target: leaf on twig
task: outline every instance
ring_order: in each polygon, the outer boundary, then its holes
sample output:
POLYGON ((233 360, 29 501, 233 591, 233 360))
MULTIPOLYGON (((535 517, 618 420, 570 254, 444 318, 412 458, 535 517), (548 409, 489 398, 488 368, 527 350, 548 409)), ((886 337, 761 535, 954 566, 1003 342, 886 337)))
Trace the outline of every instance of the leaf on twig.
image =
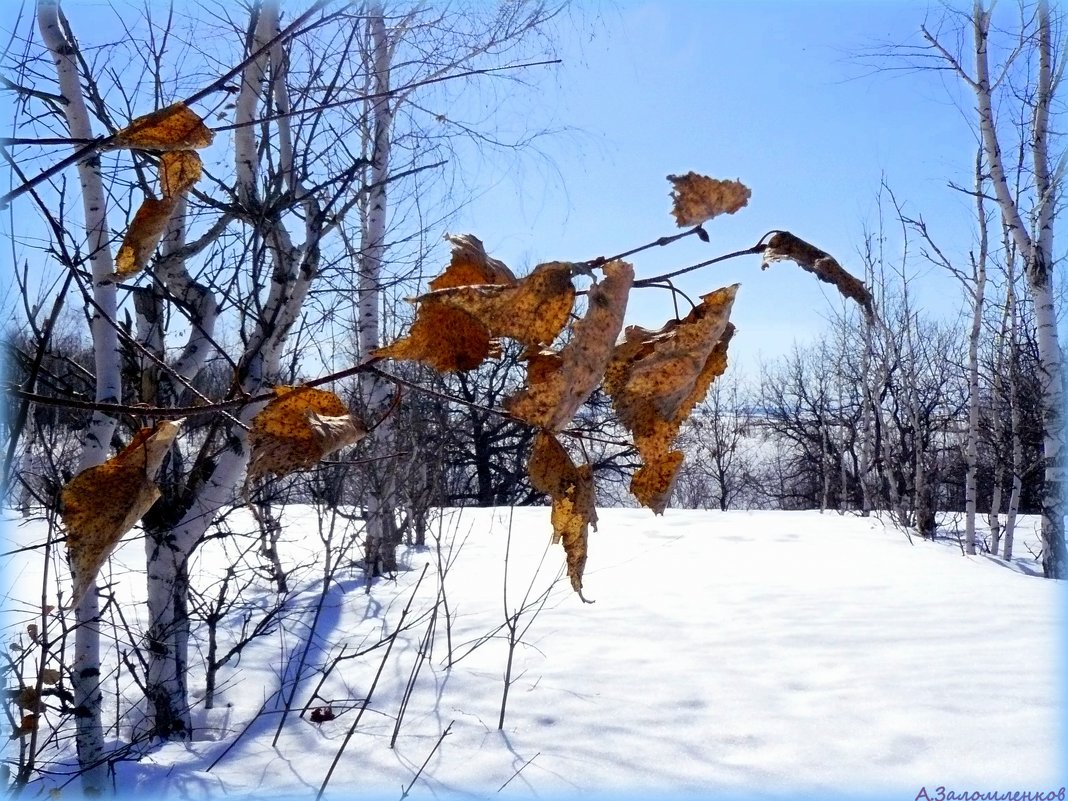
POLYGON ((66 541, 74 580, 72 606, 79 603, 105 561, 115 548, 123 535, 132 528, 158 499, 160 492, 153 480, 180 429, 182 420, 158 422, 154 427, 141 429, 125 449, 104 463, 81 472, 63 488, 61 495, 61 515, 68 532, 66 541))
POLYGON ((487 329, 491 337, 510 337, 529 347, 551 343, 559 334, 568 320, 574 301, 575 289, 571 279, 572 264, 564 262, 552 262, 539 265, 529 275, 510 285, 471 285, 437 289, 416 299, 423 309, 428 306, 441 306, 462 311, 474 318, 487 329))
POLYGON ((14 727, 10 739, 15 740, 30 734, 38 728, 39 714, 26 714, 21 719, 20 723, 14 727))
POLYGON ((645 466, 635 474, 630 488, 640 502, 660 514, 665 509, 682 457, 671 449, 680 427, 707 392, 710 385, 726 368, 726 352, 733 330, 728 318, 738 289, 736 284, 702 296, 702 301, 684 320, 671 321, 657 332, 635 326, 627 327, 624 341, 617 346, 605 373, 604 388, 611 397, 620 421, 631 433, 645 466))
POLYGON ((724 180, 711 178, 691 171, 682 176, 672 175, 667 176, 673 185, 672 197, 673 203, 672 212, 679 227, 688 227, 700 224, 722 214, 733 214, 748 204, 752 191, 738 180, 724 180))
POLYGON ((576 466, 556 437, 545 431, 539 431, 535 437, 528 468, 532 486, 552 498, 551 522, 553 527, 553 543, 561 542, 566 553, 568 575, 574 590, 582 598, 582 578, 587 556, 588 527, 592 524, 596 530, 597 520, 592 470, 590 465, 576 466))
POLYGON ((777 231, 769 239, 763 252, 762 269, 766 269, 771 263, 779 261, 793 261, 805 270, 814 274, 822 281, 836 286, 842 295, 856 301, 870 318, 874 313, 872 296, 863 283, 843 269, 833 257, 818 248, 786 231, 777 231))
POLYGON ((573 325, 573 337, 560 351, 540 350, 527 354, 527 387, 506 400, 504 406, 509 412, 533 425, 554 431, 563 429, 600 382, 621 328, 634 275, 633 267, 626 262, 616 261, 604 265, 604 278, 590 288, 585 316, 573 325))
POLYGON ((176 195, 160 199, 146 197, 137 212, 126 233, 116 256, 116 270, 114 277, 120 280, 140 273, 150 260, 165 232, 169 221, 180 197, 176 195))
POLYGON ((41 699, 36 689, 32 686, 25 686, 18 690, 11 691, 12 700, 21 709, 27 710, 34 714, 41 711, 41 699))
MULTIPOLYGON (((376 357, 419 361, 441 372, 467 371, 475 368, 497 351, 486 326, 464 311, 454 308, 431 304, 420 304, 416 317, 407 335, 387 346, 375 350, 372 355, 376 357)), ((452 247, 451 261, 446 270, 428 285, 432 291, 473 284, 510 285, 516 283, 515 277, 503 263, 487 256, 481 241, 472 235, 447 235, 452 247)))
POLYGON ((350 413, 342 401, 333 393, 315 388, 280 386, 275 388, 276 396, 253 419, 249 437, 251 455, 247 473, 249 479, 269 473, 279 476, 311 468, 326 456, 363 439, 368 433, 362 421, 350 413))
POLYGON ((172 197, 188 190, 198 181, 202 174, 202 162, 199 155, 194 150, 179 150, 163 153, 160 159, 160 180, 162 193, 166 197, 172 197))
POLYGON ((161 151, 199 149, 209 146, 215 137, 199 115, 180 102, 136 118, 113 138, 110 149, 132 149, 161 151))
POLYGON ((42 684, 49 685, 53 685, 58 684, 62 676, 61 672, 59 670, 52 668, 45 668, 41 670, 40 677, 42 684))

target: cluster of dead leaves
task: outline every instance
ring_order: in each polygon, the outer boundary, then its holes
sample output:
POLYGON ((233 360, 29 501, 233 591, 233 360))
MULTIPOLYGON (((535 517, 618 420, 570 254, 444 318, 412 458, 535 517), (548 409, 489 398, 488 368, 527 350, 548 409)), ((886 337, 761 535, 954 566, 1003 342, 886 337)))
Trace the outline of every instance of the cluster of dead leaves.
POLYGON ((326 456, 363 439, 369 433, 362 420, 352 414, 338 396, 331 392, 309 387, 277 386, 274 391, 276 395, 253 419, 248 437, 251 452, 247 475, 249 480, 267 474, 284 476, 292 472, 310 469, 326 456))
POLYGON ((202 161, 195 151, 211 144, 214 135, 200 117, 182 103, 177 103, 136 119, 111 139, 111 148, 147 150, 160 152, 160 198, 146 197, 132 220, 116 256, 116 279, 121 280, 137 274, 145 267, 157 247, 180 200, 202 175, 202 161))
POLYGON ((99 570, 125 533, 129 531, 161 496, 154 479, 181 426, 181 420, 160 422, 153 427, 141 429, 120 453, 100 465, 86 469, 73 478, 61 491, 61 515, 67 531, 66 542, 74 583, 71 606, 77 605, 91 586, 99 570))
POLYGON ((652 331, 636 326, 628 327, 606 370, 603 387, 611 398, 620 421, 631 433, 643 463, 632 479, 631 490, 639 502, 660 514, 666 507, 684 454, 671 448, 681 426, 693 410, 704 398, 710 386, 726 369, 727 348, 734 331, 729 316, 738 288, 736 284, 703 296, 700 303, 682 320, 672 320, 659 330, 652 331))
MULTIPOLYGON (((441 372, 467 371, 500 354, 499 339, 509 337, 524 346, 527 386, 504 401, 506 412, 538 429, 528 467, 531 484, 552 499, 553 539, 564 546, 571 585, 581 595, 589 527, 597 521, 592 467, 575 463, 560 439, 576 412, 600 385, 611 398, 620 423, 629 431, 643 463, 632 478, 631 492, 658 515, 665 510, 684 455, 673 447, 681 426, 727 367, 727 350, 735 329, 729 319, 738 284, 712 291, 682 320, 672 320, 656 331, 631 325, 619 338, 635 273, 631 264, 619 260, 598 264, 604 275, 587 289, 584 316, 570 324, 576 299, 575 274, 589 274, 589 264, 545 262, 520 280, 501 262, 488 256, 481 241, 472 235, 447 236, 452 246, 450 263, 425 294, 411 300, 419 308, 407 335, 371 354, 375 357, 419 361, 441 372)), ((81 473, 63 491, 63 513, 75 582, 74 603, 81 598, 120 538, 150 507, 160 493, 152 480, 178 429, 178 423, 163 423, 140 432, 125 450, 105 464, 81 473)), ((324 457, 367 436, 368 428, 335 394, 314 388, 282 386, 251 423, 248 480, 268 474, 280 476, 312 467, 324 457)), ((135 218, 117 259, 119 277, 139 272, 150 257, 179 198, 200 176, 200 162, 193 149, 210 144, 211 133, 196 115, 180 104, 135 121, 115 138, 115 146, 160 150, 162 200, 148 199, 135 218)), ((722 213, 732 214, 747 204, 751 191, 738 181, 723 181, 692 173, 668 177, 674 187, 674 216, 680 226, 697 225, 722 213)), ((793 260, 872 312, 871 295, 828 254, 781 230, 763 246, 764 267, 777 260, 793 260)))

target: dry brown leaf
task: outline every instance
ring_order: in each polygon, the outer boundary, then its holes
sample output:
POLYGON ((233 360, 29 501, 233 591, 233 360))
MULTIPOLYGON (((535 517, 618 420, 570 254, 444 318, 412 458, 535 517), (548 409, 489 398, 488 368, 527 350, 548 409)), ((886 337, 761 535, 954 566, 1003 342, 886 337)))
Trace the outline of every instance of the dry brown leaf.
POLYGON ((874 313, 872 296, 863 283, 843 269, 833 257, 818 248, 786 231, 777 231, 769 239, 763 252, 762 269, 766 269, 771 263, 779 261, 793 261, 805 270, 814 274, 822 281, 836 286, 842 295, 856 301, 870 318, 874 313))
POLYGON ((645 463, 633 474, 630 486, 631 492, 641 504, 653 510, 655 514, 662 514, 667 507, 676 478, 684 457, 681 451, 669 451, 662 455, 658 454, 653 458, 646 459, 645 463))
POLYGON ((25 714, 22 718, 19 724, 13 729, 10 739, 18 739, 30 734, 38 728, 39 715, 35 714, 25 714))
POLYGON ((58 684, 62 676, 61 672, 59 670, 52 668, 43 668, 40 674, 41 684, 50 685, 58 684))
MULTIPOLYGON (((485 359, 499 352, 486 326, 464 311, 435 304, 420 304, 416 317, 407 335, 391 344, 375 350, 372 355, 376 357, 419 361, 441 372, 467 371, 479 366, 485 359)), ((516 283, 513 274, 503 263, 487 255, 480 240, 472 235, 448 235, 452 250, 450 264, 443 273, 428 284, 431 291, 475 284, 507 285, 516 283)))
POLYGON ((620 421, 632 433, 635 445, 645 465, 635 474, 631 487, 638 500, 659 514, 664 510, 682 458, 682 454, 670 450, 680 428, 692 410, 704 397, 713 380, 726 368, 727 345, 734 331, 728 319, 738 288, 736 284, 702 296, 702 302, 683 321, 672 321, 656 332, 633 326, 627 329, 624 341, 617 346, 605 373, 604 388, 611 397, 620 421))
POLYGON ((192 150, 179 150, 163 153, 160 162, 160 180, 162 193, 166 197, 171 197, 188 190, 198 181, 202 173, 202 162, 198 154, 192 150))
POLYGON ((510 337, 529 347, 551 343, 567 323, 574 301, 575 289, 571 279, 572 265, 564 262, 551 262, 537 266, 531 274, 510 285, 470 285, 438 289, 417 298, 423 308, 437 306, 463 311, 479 321, 488 331, 491 337, 510 337))
POLYGON ((146 197, 138 210, 125 235, 116 257, 116 268, 115 277, 120 280, 137 274, 145 267, 155 251, 164 233, 178 201, 178 195, 159 199, 146 197))
POLYGON ((74 582, 71 605, 77 605, 95 578, 99 570, 125 533, 133 527, 156 501, 160 494, 154 478, 179 431, 182 420, 158 422, 154 427, 140 429, 125 449, 104 463, 81 472, 63 488, 61 495, 62 518, 68 533, 66 541, 74 582))
POLYGON ((582 598, 582 578, 587 555, 588 527, 597 523, 592 467, 588 465, 576 466, 554 435, 540 430, 535 437, 528 469, 533 487, 552 497, 551 521, 553 528, 553 542, 561 542, 566 554, 568 575, 574 590, 582 598))
POLYGON ((184 104, 179 102, 135 119, 113 138, 110 149, 120 148, 163 151, 198 149, 209 146, 215 136, 199 116, 184 104))
POLYGON ((722 214, 732 214, 746 206, 751 196, 751 190, 739 181, 714 179, 691 171, 681 176, 671 175, 667 176, 673 185, 672 199, 673 203, 672 211, 679 227, 687 227, 697 225, 722 214))
POLYGON ((35 713, 41 711, 41 699, 36 689, 31 686, 26 686, 16 691, 12 691, 12 699, 19 708, 35 713))
POLYGON ((343 402, 333 393, 315 388, 280 386, 275 388, 276 396, 253 419, 248 438, 251 452, 247 474, 249 479, 269 473, 280 476, 296 471, 309 469, 327 455, 363 439, 368 432, 362 421, 350 414, 343 402))
POLYGON ((452 244, 450 265, 442 274, 429 282, 429 289, 434 290, 473 284, 514 284, 517 278, 503 262, 488 256, 480 239, 470 234, 462 234, 458 235, 446 234, 445 238, 452 244))
POLYGON ((551 351, 537 351, 527 356, 527 388, 507 399, 504 405, 509 412, 533 425, 556 431, 563 429, 601 381, 621 328, 634 275, 633 267, 626 262, 616 261, 604 265, 604 278, 589 289, 586 315, 574 324, 572 338, 557 354, 551 351))

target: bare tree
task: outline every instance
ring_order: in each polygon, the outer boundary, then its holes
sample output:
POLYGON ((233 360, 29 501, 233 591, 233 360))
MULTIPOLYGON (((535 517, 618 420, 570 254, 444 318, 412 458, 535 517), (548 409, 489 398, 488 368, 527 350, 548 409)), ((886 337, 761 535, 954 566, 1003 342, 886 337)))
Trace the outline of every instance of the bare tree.
POLYGON ((992 71, 990 57, 992 9, 977 1, 967 20, 971 34, 974 68, 970 71, 961 56, 925 27, 922 32, 932 52, 948 65, 975 96, 976 122, 998 209, 1012 240, 1024 261, 1024 271, 1036 315, 1044 430, 1044 497, 1042 508, 1043 571, 1048 578, 1068 578, 1068 553, 1064 542, 1063 491, 1064 392, 1062 358, 1056 324, 1053 241, 1061 175, 1050 152, 1054 136, 1050 126, 1050 112, 1058 92, 1061 75, 1060 67, 1055 70, 1051 19, 1048 2, 1042 1, 1022 7, 1013 40, 1004 59, 992 71), (1024 102, 1030 115, 1026 137, 1032 181, 1024 193, 1013 195, 1004 160, 1006 134, 994 107, 999 103, 1024 102), (1029 93, 1009 92, 1008 75, 1021 64, 1028 77, 1029 93))

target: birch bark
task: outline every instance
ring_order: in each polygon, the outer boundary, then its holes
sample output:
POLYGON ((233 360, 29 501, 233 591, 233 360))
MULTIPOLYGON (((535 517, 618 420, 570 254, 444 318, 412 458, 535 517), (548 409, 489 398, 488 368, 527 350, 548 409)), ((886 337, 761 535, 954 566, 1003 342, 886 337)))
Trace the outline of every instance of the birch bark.
POLYGON ((976 60, 976 77, 972 85, 977 101, 980 132, 999 209, 1019 252, 1025 256, 1025 272, 1036 316, 1040 370, 1042 415, 1044 427, 1043 447, 1044 475, 1042 513, 1043 571, 1047 578, 1068 578, 1068 558, 1064 538, 1063 474, 1064 398, 1062 356, 1056 326, 1053 284, 1053 223, 1057 198, 1056 181, 1049 167, 1049 110, 1056 87, 1053 78, 1051 28, 1048 3, 1041 0, 1037 6, 1035 36, 1039 58, 1031 133, 1031 155, 1035 184, 1035 233, 1031 235, 1007 181, 993 109, 989 69, 988 42, 991 13, 978 1, 973 8, 973 29, 976 60))
MULTIPOLYGON (((94 154, 78 163, 87 250, 91 266, 93 307, 90 320, 94 356, 96 400, 115 403, 121 399, 120 353, 115 319, 117 306, 116 289, 110 278, 114 268, 110 247, 106 200, 98 155, 94 154)), ((76 726, 76 743, 83 791, 88 795, 100 794, 106 789, 105 748, 101 716, 99 599, 94 581, 75 610, 76 624, 74 654, 71 666, 76 726)), ((70 136, 77 140, 92 140, 94 136, 77 66, 77 45, 65 33, 58 0, 40 0, 37 5, 37 21, 42 38, 52 57, 56 70, 70 136)), ((78 472, 102 463, 107 457, 116 420, 96 411, 92 416, 82 443, 78 472)))
MULTIPOLYGON (((381 3, 375 2, 368 7, 368 27, 372 65, 372 97, 370 112, 372 121, 370 183, 362 230, 363 239, 359 269, 358 341, 361 354, 364 358, 380 344, 380 315, 388 217, 387 180, 390 168, 391 133, 395 108, 390 96, 392 47, 386 24, 385 9, 381 3)), ((365 567, 370 576, 386 574, 396 570, 395 478, 392 465, 386 459, 373 474, 366 502, 365 567)), ((381 419, 389 400, 388 387, 367 373, 361 376, 361 391, 371 417, 381 419)), ((376 447, 379 453, 388 453, 394 438, 391 423, 387 418, 374 432, 376 447)))

